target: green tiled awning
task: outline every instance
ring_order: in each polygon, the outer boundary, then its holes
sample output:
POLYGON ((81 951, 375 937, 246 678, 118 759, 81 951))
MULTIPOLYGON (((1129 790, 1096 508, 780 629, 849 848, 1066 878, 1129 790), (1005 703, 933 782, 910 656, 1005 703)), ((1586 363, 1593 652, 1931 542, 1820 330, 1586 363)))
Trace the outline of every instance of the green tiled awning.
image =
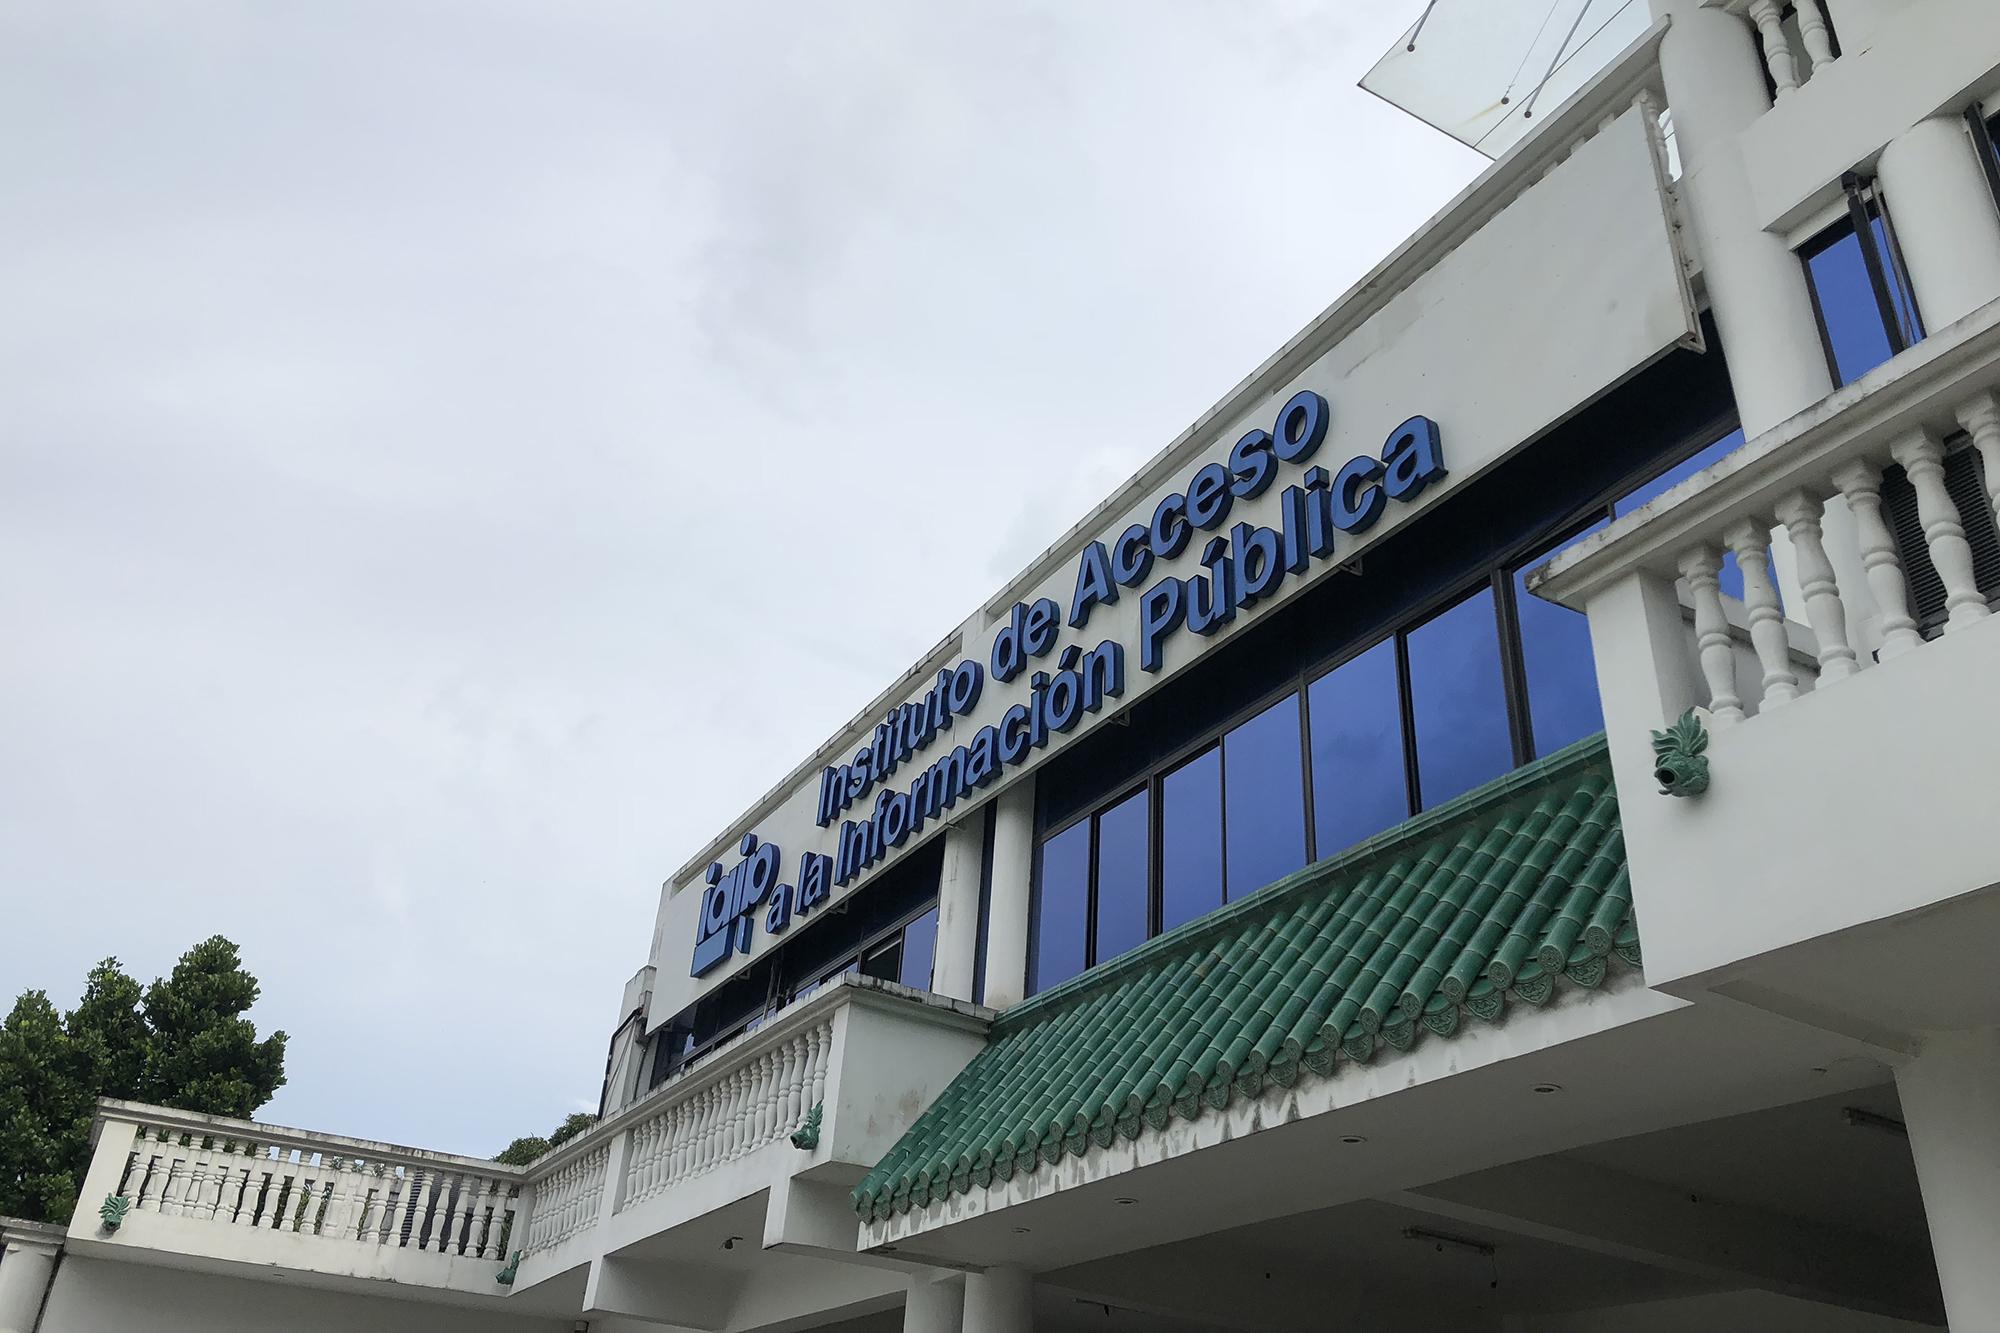
POLYGON ((1639 964, 1623 841, 1603 738, 1596 737, 1542 760, 1176 930, 1002 1014, 986 1047, 853 1193, 861 1217, 876 1220, 1052 1165, 1062 1157, 1211 1112, 1307 1076, 1330 1077, 1342 1061, 1368 1062, 1383 1046, 1406 1051, 1426 1032, 1449 1038, 1468 1017, 1497 1023, 1510 1001, 1545 1005, 1559 982, 1596 988, 1613 958, 1639 964))

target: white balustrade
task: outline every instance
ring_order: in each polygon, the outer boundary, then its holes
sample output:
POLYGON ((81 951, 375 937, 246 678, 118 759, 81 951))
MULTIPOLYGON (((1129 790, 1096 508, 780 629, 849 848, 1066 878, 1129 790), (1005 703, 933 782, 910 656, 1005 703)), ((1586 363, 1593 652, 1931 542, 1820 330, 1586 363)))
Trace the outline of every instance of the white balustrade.
POLYGON ((176 1117, 164 1112, 157 1123, 139 1121, 118 1186, 142 1225, 145 1214, 350 1243, 502 1261, 522 1172, 505 1166, 207 1117, 176 1117))
MULTIPOLYGON (((621 1208, 629 1208, 673 1187, 792 1135, 823 1097, 833 1028, 829 1017, 750 1054, 743 1063, 718 1075, 702 1070, 689 1077, 687 1092, 678 1095, 671 1085, 658 1094, 659 1108, 630 1127, 621 1208)), ((541 1221, 542 1205, 537 1202, 530 1234, 541 1221)), ((728 1059, 726 1049, 713 1058, 728 1059)))
POLYGON ((595 1226, 601 1206, 609 1160, 609 1144, 607 1140, 561 1163, 552 1173, 537 1180, 537 1191, 528 1226, 525 1248, 530 1254, 554 1246, 595 1226))
POLYGON ((1792 17, 1805 58, 1805 67, 1801 69, 1798 52, 1793 49, 1791 35, 1786 28, 1785 0, 1749 0, 1744 9, 1755 28, 1756 39, 1778 101, 1782 101, 1836 59, 1833 34, 1822 0, 1794 0, 1792 17))
MULTIPOLYGON (((1935 432, 1918 427, 1836 465, 1830 459, 1825 474, 1802 478, 1765 513, 1744 513, 1744 505, 1687 538, 1672 559, 1692 611, 1693 652, 1708 693, 1711 725, 1721 729, 1793 701, 1805 686, 1798 665, 1804 660, 1814 667, 1811 689, 1822 691, 1871 667, 1922 647, 1925 640, 1914 614, 1904 557, 1883 511, 1883 466, 1891 460, 1902 468, 1914 495, 1923 548, 1945 591, 1943 634, 1957 633, 1990 617, 1989 593, 1979 585, 1962 515, 1946 485, 1943 443, 1935 432), (1822 521, 1828 501, 1845 499, 1867 588, 1843 591, 1828 553, 1822 521), (1719 577, 1724 549, 1734 556, 1742 576, 1742 619, 1758 669, 1756 694, 1746 700, 1738 670, 1742 633, 1732 625, 1719 577), (1769 551, 1775 524, 1789 539, 1803 606, 1787 610, 1781 603, 1769 551), (1849 627, 1863 622, 1851 594, 1866 591, 1860 604, 1872 621, 1876 651, 1859 652, 1849 627)), ((2000 399, 1984 393, 1955 412, 1986 460, 1988 484, 2000 490, 2000 399)))

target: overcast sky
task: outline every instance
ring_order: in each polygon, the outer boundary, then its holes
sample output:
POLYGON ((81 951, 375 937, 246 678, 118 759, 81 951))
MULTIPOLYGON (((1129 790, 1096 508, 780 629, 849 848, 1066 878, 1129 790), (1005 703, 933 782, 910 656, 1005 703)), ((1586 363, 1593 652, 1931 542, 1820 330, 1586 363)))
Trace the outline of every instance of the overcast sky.
POLYGON ((661 880, 1005 580, 1462 187, 1481 160, 1353 86, 1422 5, 1348 0, 849 0, 845 3, 92 3, 0 6, 0 841, 0 996, 39 986, 68 1007, 90 962, 115 953, 144 981, 213 931, 238 940, 265 989, 256 1020, 292 1033, 288 1082, 264 1119, 481 1155, 596 1101, 622 983, 645 962, 661 880))

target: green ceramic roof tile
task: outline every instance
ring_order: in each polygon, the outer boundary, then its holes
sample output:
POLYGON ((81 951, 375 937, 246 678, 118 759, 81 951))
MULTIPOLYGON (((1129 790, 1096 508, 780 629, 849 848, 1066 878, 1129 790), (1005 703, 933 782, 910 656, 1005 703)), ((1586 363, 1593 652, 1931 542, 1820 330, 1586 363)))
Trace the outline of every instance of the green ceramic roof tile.
POLYGON ((1465 1017, 1500 1022, 1509 1002, 1548 1004, 1557 984, 1598 987, 1610 966, 1636 967, 1641 957, 1615 797, 1601 736, 1572 746, 1163 936, 1000 1015, 983 1050, 853 1192, 858 1213, 879 1220, 1104 1146, 1259 1095, 1269 1081, 1289 1087, 1304 1075, 1330 1076, 1340 1064, 1463 1030, 1465 1017))

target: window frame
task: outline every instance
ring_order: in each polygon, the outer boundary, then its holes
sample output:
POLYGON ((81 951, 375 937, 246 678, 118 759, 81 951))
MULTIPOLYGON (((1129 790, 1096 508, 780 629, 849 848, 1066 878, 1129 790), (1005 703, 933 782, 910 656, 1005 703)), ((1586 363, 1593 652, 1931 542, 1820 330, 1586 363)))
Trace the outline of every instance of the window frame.
POLYGON ((1513 580, 1519 571, 1544 559, 1597 524, 1616 519, 1618 503, 1647 482, 1670 471, 1742 428, 1734 411, 1717 415, 1671 452, 1663 451, 1542 530, 1501 547, 1454 583, 1356 635, 1339 651, 1312 661, 1229 712, 1195 736, 1154 759, 1140 774, 1117 783, 1109 793, 1044 826, 1037 815, 1031 882, 1029 995, 1048 989, 1035 974, 1042 918, 1044 845, 1082 822, 1091 821, 1086 858, 1084 974, 1107 960, 1098 957, 1097 925, 1099 840, 1096 820, 1143 789, 1148 799, 1147 871, 1148 940, 1164 934, 1163 788, 1167 778, 1212 750, 1219 752, 1218 835, 1221 841, 1222 906, 1238 900, 1227 879, 1228 773, 1221 751, 1226 734, 1290 696, 1297 698, 1306 865, 1344 849, 1318 847, 1317 793, 1312 752, 1310 690, 1314 684, 1384 642, 1393 639, 1403 753, 1406 819, 1422 812, 1407 635, 1486 589, 1492 594, 1503 694, 1508 712, 1512 767, 1517 768, 1536 758, 1530 690, 1513 580))
POLYGON ((2000 146, 1996 146, 1996 130, 2000 130, 2000 112, 1988 113, 1984 106, 1974 102, 1965 112, 1968 129, 1996 210, 2000 213, 2000 146))
POLYGON ((1849 171, 1841 179, 1846 205, 1845 215, 1815 233, 1794 251, 1803 269, 1825 361, 1834 387, 1843 387, 1848 381, 1843 379, 1832 333, 1812 266, 1813 260, 1852 236, 1856 239, 1880 324, 1893 358, 1927 337, 1922 313, 1900 252, 1890 211, 1872 179, 1849 171), (1895 291, 1904 293, 1909 306, 1910 326, 1907 330, 1896 304, 1895 291), (1878 244, 1873 223, 1881 221, 1885 246, 1878 244))

